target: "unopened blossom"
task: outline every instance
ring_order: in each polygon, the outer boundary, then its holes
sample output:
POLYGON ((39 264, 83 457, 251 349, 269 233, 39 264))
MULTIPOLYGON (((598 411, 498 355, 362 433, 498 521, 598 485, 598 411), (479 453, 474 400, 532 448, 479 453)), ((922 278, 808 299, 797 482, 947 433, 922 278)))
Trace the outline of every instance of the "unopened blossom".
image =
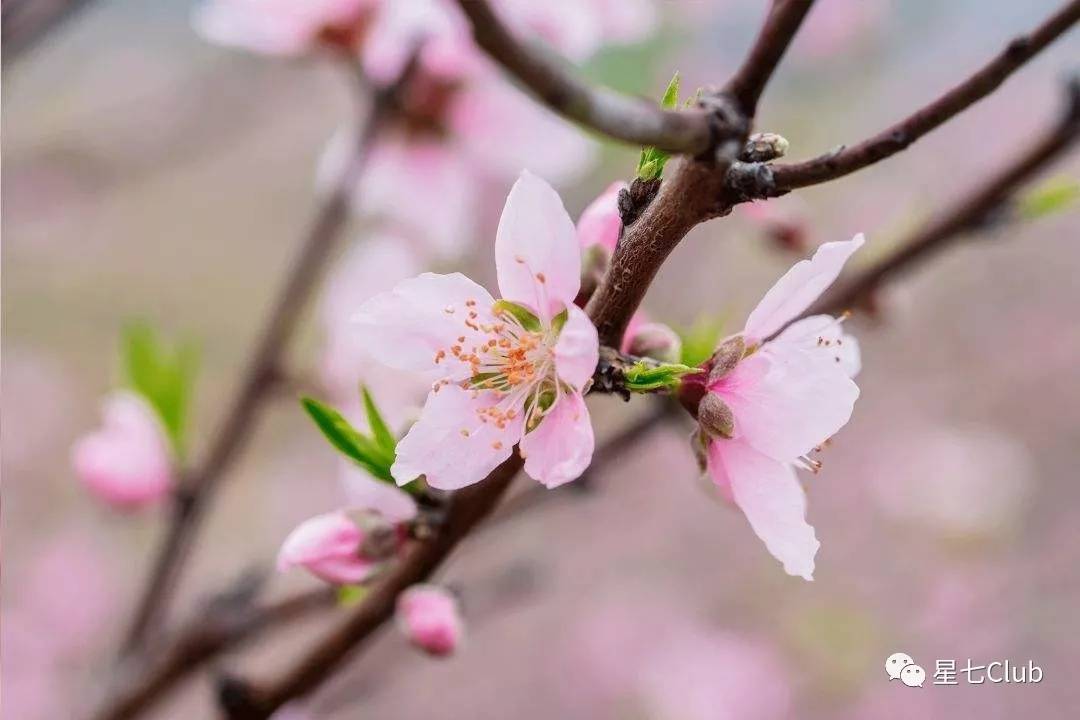
POLYGON ((798 262, 767 293, 751 313, 742 332, 725 340, 712 357, 698 413, 707 459, 708 472, 719 487, 743 511, 758 536, 789 573, 811 579, 819 543, 812 528, 805 520, 806 498, 795 472, 795 467, 817 471, 821 462, 808 457, 849 421, 859 390, 851 378, 860 370, 857 341, 842 332, 840 320, 819 314, 792 323, 835 280, 849 256, 865 242, 860 234, 849 241, 822 244, 811 259, 798 262))
POLYGON ((406 589, 398 598, 396 608, 396 620, 401 631, 414 646, 434 656, 446 656, 452 654, 461 643, 464 633, 464 626, 457 597, 443 588, 433 585, 419 584, 406 589))
POLYGON ((79 480, 100 499, 120 509, 132 509, 152 504, 168 495, 174 483, 170 446, 162 423, 154 410, 141 396, 129 391, 118 391, 109 395, 103 403, 101 427, 77 441, 72 450, 72 466, 79 480))
POLYGON ((681 356, 682 342, 678 334, 666 324, 650 321, 646 313, 639 310, 632 317, 628 324, 620 346, 620 351, 633 356, 646 357, 665 362, 678 362, 681 356))
POLYGON ((399 443, 392 473, 400 485, 423 475, 432 487, 452 490, 479 481, 504 460, 519 442, 527 473, 550 488, 574 479, 583 472, 592 457, 594 438, 583 394, 598 362, 598 333, 583 311, 573 304, 580 285, 580 256, 572 222, 553 188, 526 171, 511 189, 500 220, 495 245, 496 270, 503 299, 497 302, 485 289, 460 274, 421 274, 366 302, 354 318, 358 337, 382 363, 424 373, 434 381, 420 419, 399 443))
POLYGON ((307 519, 291 532, 280 549, 277 561, 278 570, 283 572, 294 567, 303 567, 317 577, 331 584, 353 584, 363 582, 376 571, 381 564, 393 556, 400 546, 402 535, 398 527, 380 514, 366 510, 340 510, 307 519))

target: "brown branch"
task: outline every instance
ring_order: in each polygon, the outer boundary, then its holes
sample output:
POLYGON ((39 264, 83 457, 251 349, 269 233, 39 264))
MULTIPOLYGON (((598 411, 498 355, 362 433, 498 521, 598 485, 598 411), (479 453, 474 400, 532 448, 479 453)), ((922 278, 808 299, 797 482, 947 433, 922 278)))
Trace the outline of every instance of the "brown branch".
POLYGON ((774 0, 764 24, 755 42, 743 63, 723 89, 739 104, 745 116, 754 117, 760 97, 812 5, 814 0, 774 0))
POLYGON ((723 107, 674 112, 661 109, 653 102, 625 96, 607 89, 594 86, 580 79, 561 62, 542 49, 517 39, 498 17, 486 0, 459 0, 459 5, 470 22, 476 43, 540 101, 558 114, 609 137, 637 145, 651 145, 673 153, 701 154, 710 150, 726 138, 743 132, 739 118, 726 118, 723 107))
POLYGON ((965 237, 969 232, 985 226, 1021 186, 1052 162, 1062 157, 1080 137, 1080 80, 1075 79, 1068 84, 1067 105, 1060 119, 1029 149, 1004 168, 920 230, 891 255, 847 281, 839 284, 804 314, 837 314, 865 303, 885 281, 902 272, 908 271, 938 254, 965 237))
POLYGON ((1063 34, 1080 19, 1080 0, 1070 0, 1031 33, 1014 38, 1002 52, 970 77, 915 113, 859 144, 800 163, 772 165, 772 188, 765 193, 770 195, 781 194, 793 189, 830 181, 864 168, 900 152, 925 135, 994 91, 1013 73, 1063 34))
MULTIPOLYGON (((125 655, 142 648, 152 627, 165 610, 190 549, 200 522, 225 472, 252 433, 257 416, 270 396, 281 371, 282 356, 296 328, 300 315, 322 277, 346 224, 351 190, 364 165, 370 145, 394 102, 395 87, 379 93, 369 117, 358 132, 357 149, 335 187, 319 209, 298 257, 274 306, 249 363, 239 390, 202 464, 185 474, 175 494, 170 524, 156 558, 124 643, 125 655)), ((364 89, 364 81, 354 61, 345 60, 353 82, 364 89)))
POLYGON ((90 4, 90 0, 4 0, 2 9, 2 60, 5 65, 15 60, 43 38, 47 33, 56 28, 90 4))
POLYGON ((127 720, 136 717, 163 700, 172 689, 217 655, 240 646, 271 629, 278 628, 317 611, 334 607, 335 593, 332 588, 318 587, 261 607, 251 608, 211 608, 191 620, 163 645, 168 650, 151 658, 132 659, 122 669, 120 682, 112 690, 105 704, 92 716, 92 720, 127 720))

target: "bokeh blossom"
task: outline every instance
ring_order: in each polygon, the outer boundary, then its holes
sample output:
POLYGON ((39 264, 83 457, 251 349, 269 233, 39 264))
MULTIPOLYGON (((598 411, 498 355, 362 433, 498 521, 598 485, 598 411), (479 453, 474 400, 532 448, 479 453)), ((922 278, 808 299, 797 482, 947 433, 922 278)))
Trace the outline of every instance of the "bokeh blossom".
POLYGON ((496 302, 486 290, 461 274, 421 274, 366 302, 354 318, 358 340, 389 366, 423 372, 435 381, 419 420, 399 443, 392 473, 401 485, 423 474, 430 486, 452 490, 479 481, 507 457, 519 441, 527 473, 550 488, 574 479, 588 466, 595 441, 582 393, 599 359, 597 332, 583 311, 573 304, 580 285, 580 257, 573 225, 557 193, 542 180, 525 171, 512 188, 502 213, 495 244, 496 268, 503 299, 496 302))
POLYGON ((805 520, 806 498, 795 472, 796 467, 817 471, 821 462, 807 457, 847 423, 860 390, 851 379, 859 370, 858 342, 842 332, 840 320, 818 314, 792 323, 836 279, 849 256, 865 242, 860 234, 850 241, 827 243, 819 247, 811 259, 798 262, 770 289, 749 316, 742 333, 724 341, 711 360, 704 394, 698 407, 708 471, 716 485, 743 511, 754 530, 788 573, 812 579, 814 559, 819 543, 812 528, 805 520))
POLYGON ((129 391, 115 391, 104 400, 102 411, 102 427, 80 439, 72 449, 72 465, 79 480, 100 499, 119 509, 134 509, 154 503, 167 496, 173 484, 172 460, 169 443, 164 427, 153 408, 141 396, 129 391))
POLYGON ((278 570, 283 572, 295 567, 303 567, 317 577, 331 584, 355 584, 365 580, 398 550, 402 536, 396 525, 379 514, 366 510, 341 510, 317 516, 302 523, 286 538, 279 553, 277 562, 278 570))
POLYGON ((457 598, 450 592, 438 586, 422 584, 413 586, 402 592, 397 601, 396 616, 398 627, 413 645, 431 655, 440 657, 450 655, 459 647, 464 635, 464 626, 457 598))

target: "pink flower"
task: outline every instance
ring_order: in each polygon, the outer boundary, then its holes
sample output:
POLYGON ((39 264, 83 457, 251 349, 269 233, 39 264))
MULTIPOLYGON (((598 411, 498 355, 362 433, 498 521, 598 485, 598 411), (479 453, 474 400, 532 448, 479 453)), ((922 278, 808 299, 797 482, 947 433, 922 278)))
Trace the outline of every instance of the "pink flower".
POLYGON ((321 40, 334 33, 345 37, 359 32, 366 16, 372 12, 380 0, 207 0, 194 13, 193 24, 198 32, 209 41, 228 47, 234 47, 269 55, 297 55, 310 51, 321 40))
POLYGON ((277 559, 278 570, 283 572, 293 567, 302 566, 317 577, 331 584, 355 584, 364 581, 378 569, 382 562, 392 557, 400 546, 401 534, 396 527, 377 513, 366 511, 350 511, 341 510, 313 517, 302 523, 289 534, 282 546, 277 559))
POLYGON ((456 650, 462 639, 464 628, 457 599, 443 588, 432 585, 414 585, 402 593, 397 600, 396 615, 398 626, 414 646, 434 656, 448 656, 456 650))
POLYGON ((479 481, 506 458, 519 441, 527 473, 550 488, 574 479, 587 467, 593 453, 593 433, 582 394, 599 360, 597 332, 583 311, 572 304, 580 286, 580 257, 572 223, 553 188, 526 171, 510 190, 498 228, 495 250, 498 279, 504 300, 496 302, 486 290, 461 274, 421 274, 364 303, 354 321, 359 337, 381 361, 393 367, 424 372, 435 381, 420 418, 398 445, 392 473, 401 485, 423 474, 430 486, 453 490, 479 481))
POLYGON ((621 190, 627 187, 626 182, 618 181, 608 186, 603 192, 586 207, 579 218, 576 229, 579 243, 583 251, 596 246, 602 248, 610 254, 614 252, 622 229, 622 222, 618 207, 618 197, 621 190))
POLYGON ((645 311, 638 311, 631 319, 624 334, 620 349, 624 353, 640 357, 647 357, 666 362, 678 362, 681 356, 682 342, 678 334, 670 327, 662 323, 649 321, 645 311))
POLYGON ((98 497, 108 503, 122 509, 132 509, 156 502, 168 494, 173 484, 170 449, 164 428, 155 412, 141 396, 129 391, 117 391, 106 397, 103 406, 103 427, 81 438, 73 447, 72 462, 77 477, 98 497))
POLYGON ((707 463, 710 476, 744 513, 754 530, 788 573, 811 580, 818 543, 813 528, 805 521, 806 497, 793 469, 797 466, 816 471, 821 463, 806 457, 847 423, 860 390, 851 379, 859 370, 858 346, 854 339, 842 333, 839 320, 819 314, 790 324, 835 280, 849 256, 865 242, 860 234, 850 241, 822 244, 811 259, 798 262, 767 293, 748 318, 743 332, 725 341, 713 357, 704 395, 697 410, 707 444, 707 463))

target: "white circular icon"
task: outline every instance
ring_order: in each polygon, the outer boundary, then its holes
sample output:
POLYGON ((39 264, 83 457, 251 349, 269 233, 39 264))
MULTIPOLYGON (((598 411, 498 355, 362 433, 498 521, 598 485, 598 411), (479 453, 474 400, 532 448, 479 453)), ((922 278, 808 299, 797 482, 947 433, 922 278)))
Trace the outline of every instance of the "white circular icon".
POLYGON ((913 663, 904 667, 901 673, 901 680, 903 684, 909 687, 922 687, 926 676, 925 670, 919 665, 913 663))
POLYGON ((902 670, 907 666, 915 664, 913 658, 905 653, 897 652, 889 656, 885 663, 885 668, 890 680, 900 679, 902 670))

